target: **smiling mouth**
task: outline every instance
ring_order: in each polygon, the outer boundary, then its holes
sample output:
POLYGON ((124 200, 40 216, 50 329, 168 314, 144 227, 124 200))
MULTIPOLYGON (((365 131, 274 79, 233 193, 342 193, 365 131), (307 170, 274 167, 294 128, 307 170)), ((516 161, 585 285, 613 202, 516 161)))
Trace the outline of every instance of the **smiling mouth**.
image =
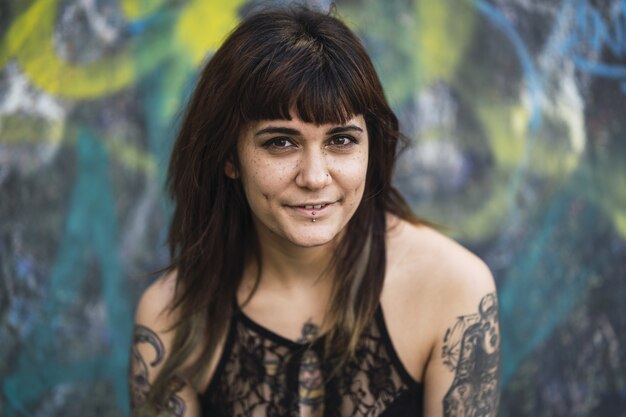
POLYGON ((289 207, 297 212, 298 212, 306 217, 311 218, 317 216, 322 216, 326 214, 336 202, 324 202, 326 203, 312 204, 308 204, 288 206, 289 207))
POLYGON ((297 207, 307 209, 321 209, 330 204, 328 203, 324 203, 326 204, 312 205, 307 205, 295 206, 297 207))

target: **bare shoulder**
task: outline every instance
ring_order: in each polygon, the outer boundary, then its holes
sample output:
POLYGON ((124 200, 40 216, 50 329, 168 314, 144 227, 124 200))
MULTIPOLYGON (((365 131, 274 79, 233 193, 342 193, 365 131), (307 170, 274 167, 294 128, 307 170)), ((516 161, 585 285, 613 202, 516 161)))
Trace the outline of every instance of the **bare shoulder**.
POLYGON ((432 329, 449 325, 454 318, 477 310, 483 298, 495 292, 494 280, 488 267, 479 257, 449 237, 427 225, 415 225, 396 218, 390 218, 387 240, 388 270, 385 286, 387 291, 394 294, 405 294, 415 301, 405 305, 405 314, 418 314, 422 317, 427 317, 432 329))
MULTIPOLYGON (((152 389, 154 382, 162 370, 167 359, 172 353, 172 346, 175 333, 173 328, 177 320, 176 314, 170 309, 175 295, 176 273, 172 272, 161 277, 147 287, 140 298, 136 309, 129 379, 133 415, 139 415, 152 389)), ((179 417, 191 417, 199 415, 195 389, 186 381, 176 376, 168 382, 169 396, 165 402, 168 415, 179 417)))
POLYGON ((136 323, 148 325, 162 331, 174 324, 174 318, 170 310, 170 306, 174 300, 176 280, 176 272, 174 271, 161 276, 145 289, 136 307, 135 318, 136 323))
POLYGON ((465 299, 471 299, 482 294, 495 290, 493 277, 487 265, 476 255, 449 237, 427 225, 415 225, 396 218, 391 218, 387 239, 387 256, 391 280, 396 280, 398 284, 408 291, 412 289, 422 291, 429 288, 429 296, 461 302, 465 299))
POLYGON ((390 336, 400 358, 411 375, 424 383, 425 403, 425 415, 456 415, 465 414, 454 404, 462 404, 461 408, 474 410, 476 406, 457 400, 467 392, 486 393, 488 416, 492 416, 497 402, 497 384, 499 345, 498 309, 494 280, 488 267, 481 259, 458 243, 431 227, 424 225, 414 225, 390 216, 387 237, 387 270, 381 302, 390 336), (462 369, 473 369, 476 373, 476 386, 469 389, 462 373, 462 369), (471 339, 480 343, 465 343, 471 339))

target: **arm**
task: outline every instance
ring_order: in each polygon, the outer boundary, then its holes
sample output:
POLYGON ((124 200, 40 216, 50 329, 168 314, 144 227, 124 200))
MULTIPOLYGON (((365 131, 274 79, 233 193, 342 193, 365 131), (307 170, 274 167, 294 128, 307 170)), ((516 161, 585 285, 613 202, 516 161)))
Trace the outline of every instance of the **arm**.
POLYGON ((440 335, 433 348, 425 374, 425 417, 450 417, 465 416, 496 417, 499 398, 499 353, 500 339, 497 298, 491 275, 487 270, 460 291, 457 289, 455 316, 443 313, 448 323, 446 329, 440 328, 440 335))
MULTIPOLYGON (((173 331, 167 331, 174 322, 173 318, 168 314, 166 309, 173 296, 173 282, 175 277, 167 276, 158 280, 147 289, 142 296, 137 307, 135 321, 129 378, 132 416, 139 417, 139 409, 145 402, 153 383, 170 353, 170 348, 173 337, 173 331)), ((199 412, 196 392, 189 384, 179 378, 174 378, 171 382, 171 396, 167 399, 165 409, 167 416, 176 417, 199 417, 199 412)))

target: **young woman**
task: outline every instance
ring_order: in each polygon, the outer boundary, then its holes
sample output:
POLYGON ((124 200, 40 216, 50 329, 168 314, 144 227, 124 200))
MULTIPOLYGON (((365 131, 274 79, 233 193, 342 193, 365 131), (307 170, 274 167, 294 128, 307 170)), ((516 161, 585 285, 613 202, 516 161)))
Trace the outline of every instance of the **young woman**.
POLYGON ((176 206, 168 238, 173 261, 166 274, 145 291, 137 308, 130 380, 134 415, 207 416, 495 416, 498 399, 499 336, 494 282, 488 269, 477 257, 417 219, 391 183, 399 133, 397 120, 389 106, 371 61, 357 37, 337 18, 300 7, 256 13, 243 21, 206 65, 190 103, 171 157, 168 186, 176 206))

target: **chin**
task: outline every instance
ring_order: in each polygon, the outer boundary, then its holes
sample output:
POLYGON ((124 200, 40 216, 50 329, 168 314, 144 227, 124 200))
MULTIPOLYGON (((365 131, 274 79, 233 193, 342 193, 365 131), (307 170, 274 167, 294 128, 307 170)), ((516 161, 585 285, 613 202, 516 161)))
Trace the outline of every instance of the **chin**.
POLYGON ((289 234, 285 237, 293 244, 302 247, 316 247, 325 245, 334 241, 339 234, 339 230, 335 227, 329 225, 327 226, 316 224, 312 224, 311 227, 302 228, 306 230, 299 230, 289 234))

